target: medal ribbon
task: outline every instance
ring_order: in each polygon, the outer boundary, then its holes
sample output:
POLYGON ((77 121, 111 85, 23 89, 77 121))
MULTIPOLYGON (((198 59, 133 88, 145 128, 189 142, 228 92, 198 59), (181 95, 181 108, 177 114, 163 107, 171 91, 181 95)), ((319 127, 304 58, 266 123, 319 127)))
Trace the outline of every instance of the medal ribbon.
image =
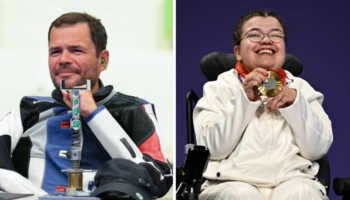
MULTIPOLYGON (((238 61, 235 67, 235 69, 244 79, 245 77, 245 76, 249 74, 249 73, 246 69, 242 64, 240 61, 238 61)), ((281 67, 278 72, 275 70, 269 68, 268 71, 272 71, 276 73, 281 77, 282 83, 284 86, 285 84, 286 74, 283 68, 281 67)))

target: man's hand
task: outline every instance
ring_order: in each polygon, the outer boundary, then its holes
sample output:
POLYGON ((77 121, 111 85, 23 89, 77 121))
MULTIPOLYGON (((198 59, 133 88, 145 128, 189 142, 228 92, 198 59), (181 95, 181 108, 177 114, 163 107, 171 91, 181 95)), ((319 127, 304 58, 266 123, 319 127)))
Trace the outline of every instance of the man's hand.
POLYGON ((287 86, 283 86, 282 89, 279 94, 274 97, 269 97, 265 102, 266 105, 270 103, 271 102, 269 109, 272 110, 276 108, 283 108, 288 107, 288 106, 293 104, 297 95, 297 91, 295 89, 286 87, 287 86))
POLYGON ((259 95, 258 86, 262 84, 262 82, 266 82, 266 78, 268 75, 266 70, 261 68, 256 68, 246 76, 244 81, 243 84, 243 88, 247 96, 250 101, 255 101, 259 99, 258 93, 259 95))
MULTIPOLYGON (((90 115, 97 107, 92 95, 92 92, 89 90, 81 90, 79 91, 80 109, 80 114, 84 117, 86 117, 90 115)), ((62 91, 63 97, 63 99, 66 105, 71 109, 72 109, 72 102, 71 91, 62 91)), ((73 88, 86 88, 86 85, 82 85, 84 86, 78 86, 73 88)))

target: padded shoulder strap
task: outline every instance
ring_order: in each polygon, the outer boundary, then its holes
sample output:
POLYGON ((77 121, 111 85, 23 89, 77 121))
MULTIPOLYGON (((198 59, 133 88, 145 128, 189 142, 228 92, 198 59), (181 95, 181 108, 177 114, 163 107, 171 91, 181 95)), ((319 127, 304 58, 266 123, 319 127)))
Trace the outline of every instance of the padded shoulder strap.
POLYGON ((139 98, 137 97, 132 96, 123 94, 124 93, 117 92, 118 97, 123 98, 127 100, 132 101, 139 102, 139 98))
POLYGON ((23 132, 24 132, 34 125, 34 124, 38 122, 40 113, 49 109, 56 106, 60 105, 54 102, 55 101, 44 100, 36 98, 30 97, 23 97, 21 101, 20 106, 21 119, 23 127, 23 132))

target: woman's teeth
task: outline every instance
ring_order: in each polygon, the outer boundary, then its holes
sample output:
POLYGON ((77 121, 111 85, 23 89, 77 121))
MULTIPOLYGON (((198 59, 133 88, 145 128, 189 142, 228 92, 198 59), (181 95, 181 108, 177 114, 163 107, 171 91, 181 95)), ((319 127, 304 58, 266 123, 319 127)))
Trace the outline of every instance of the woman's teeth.
POLYGON ((273 54, 273 51, 271 50, 265 49, 261 49, 263 50, 259 50, 258 53, 259 54, 273 54))

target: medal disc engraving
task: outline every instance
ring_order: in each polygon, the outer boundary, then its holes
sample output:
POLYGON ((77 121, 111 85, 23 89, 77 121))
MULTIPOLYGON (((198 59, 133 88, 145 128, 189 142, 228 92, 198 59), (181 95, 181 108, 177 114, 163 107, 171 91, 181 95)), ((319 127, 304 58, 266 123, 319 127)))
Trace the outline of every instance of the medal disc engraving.
POLYGON ((267 83, 263 83, 264 87, 268 90, 271 90, 275 88, 276 86, 276 82, 273 78, 269 77, 267 79, 267 83))
POLYGON ((268 83, 263 83, 262 85, 258 86, 258 89, 261 94, 265 96, 272 97, 276 96, 282 89, 282 81, 280 76, 276 73, 272 71, 268 71, 267 82, 268 83))

